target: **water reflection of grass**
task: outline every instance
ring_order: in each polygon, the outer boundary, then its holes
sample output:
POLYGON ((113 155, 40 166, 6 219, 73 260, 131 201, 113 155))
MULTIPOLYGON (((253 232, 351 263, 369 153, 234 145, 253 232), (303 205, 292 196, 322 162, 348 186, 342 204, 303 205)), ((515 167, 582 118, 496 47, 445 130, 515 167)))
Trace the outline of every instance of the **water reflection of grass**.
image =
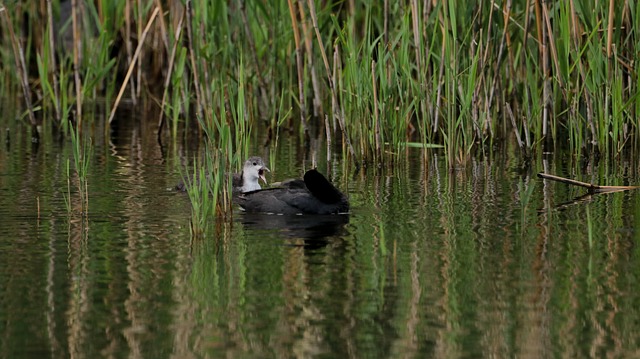
POLYGON ((193 6, 187 10, 183 1, 99 1, 55 2, 40 7, 37 2, 17 1, 2 6, 2 27, 23 32, 2 31, 2 43, 13 45, 2 53, 2 88, 29 87, 22 96, 29 110, 40 108, 45 121, 57 122, 63 128, 72 109, 80 122, 85 103, 104 97, 112 115, 124 98, 133 104, 156 103, 170 123, 160 120, 159 138, 178 138, 181 127, 204 131, 213 148, 227 148, 227 166, 246 156, 251 128, 263 120, 272 134, 289 127, 304 135, 318 130, 350 160, 376 162, 401 159, 405 143, 444 147, 449 168, 467 163, 470 157, 515 134, 525 151, 568 145, 576 157, 593 151, 615 156, 635 145, 638 89, 631 73, 633 59, 638 51, 637 28, 632 21, 634 10, 627 2, 596 2, 592 0, 558 3, 515 1, 500 7, 468 7, 453 1, 396 3, 362 0, 349 2, 271 1, 265 3, 187 2, 193 6), (228 129, 229 141, 219 137, 228 129))

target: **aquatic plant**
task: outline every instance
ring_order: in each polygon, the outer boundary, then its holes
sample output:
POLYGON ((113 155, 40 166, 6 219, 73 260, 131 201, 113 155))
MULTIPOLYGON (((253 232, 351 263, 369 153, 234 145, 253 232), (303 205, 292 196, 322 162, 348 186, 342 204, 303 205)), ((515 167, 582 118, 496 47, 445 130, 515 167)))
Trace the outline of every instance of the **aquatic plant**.
MULTIPOLYGON (((83 137, 82 133, 70 126, 70 132, 72 143, 72 148, 74 167, 78 182, 78 192, 80 197, 82 213, 86 214, 88 210, 89 197, 88 186, 88 171, 92 155, 92 148, 91 139, 83 137)), ((69 175, 68 170, 66 175, 69 175)))
POLYGON ((188 195, 191 202, 192 210, 190 229, 192 236, 201 236, 206 230, 215 210, 215 203, 211 198, 211 186, 212 180, 208 175, 206 166, 209 162, 205 160, 203 166, 198 166, 197 159, 194 163, 193 170, 189 176, 189 172, 182 177, 186 185, 188 195))
POLYGON ((281 0, 267 2, 181 1, 79 1, 64 2, 52 1, 40 6, 34 2, 16 1, 2 7, 0 40, 2 61, 0 65, 4 86, 22 87, 24 105, 29 112, 41 108, 43 121, 57 121, 66 132, 70 112, 78 122, 92 120, 83 118, 83 106, 92 100, 105 99, 110 119, 127 98, 130 104, 144 103, 160 107, 158 138, 176 141, 181 128, 196 128, 211 148, 227 148, 224 164, 229 168, 245 156, 254 129, 258 124, 273 134, 286 127, 308 140, 309 136, 323 137, 351 163, 401 160, 409 147, 442 148, 450 167, 464 165, 473 154, 485 155, 506 141, 516 140, 526 156, 536 150, 568 146, 576 157, 594 152, 613 157, 638 146, 638 87, 632 61, 638 51, 638 8, 627 2, 580 0, 554 3, 524 0, 470 4, 458 1, 397 3, 362 0, 347 2, 325 2, 281 0), (143 96, 154 101, 140 101, 143 96))

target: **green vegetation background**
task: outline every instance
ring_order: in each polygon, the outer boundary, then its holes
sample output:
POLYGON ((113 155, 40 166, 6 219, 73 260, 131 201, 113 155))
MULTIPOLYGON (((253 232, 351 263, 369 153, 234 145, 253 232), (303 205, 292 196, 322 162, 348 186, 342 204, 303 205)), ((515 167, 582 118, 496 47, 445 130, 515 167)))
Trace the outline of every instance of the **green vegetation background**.
MULTIPOLYGON (((84 144, 84 125, 102 117, 111 125, 118 108, 128 105, 145 114, 140 120, 157 122, 159 140, 176 139, 180 131, 195 128, 210 150, 202 161, 213 169, 234 167, 248 156, 252 129, 262 125, 275 141, 282 130, 294 130, 304 139, 312 137, 326 138, 327 146, 343 153, 345 160, 355 164, 393 160, 410 147, 443 148, 449 167, 463 165, 473 155, 486 155, 505 144, 516 143, 526 158, 545 149, 567 148, 576 158, 599 156, 618 158, 638 148, 637 99, 638 7, 635 1, 626 2, 583 0, 548 2, 536 0, 492 1, 391 1, 385 0, 313 1, 309 0, 247 1, 71 0, 67 1, 17 1, 0 5, 0 87, 22 101, 23 121, 31 125, 33 137, 42 131, 56 130, 76 138, 75 143, 84 144)), ((213 192, 222 192, 222 203, 229 203, 218 181, 213 182, 213 192)))

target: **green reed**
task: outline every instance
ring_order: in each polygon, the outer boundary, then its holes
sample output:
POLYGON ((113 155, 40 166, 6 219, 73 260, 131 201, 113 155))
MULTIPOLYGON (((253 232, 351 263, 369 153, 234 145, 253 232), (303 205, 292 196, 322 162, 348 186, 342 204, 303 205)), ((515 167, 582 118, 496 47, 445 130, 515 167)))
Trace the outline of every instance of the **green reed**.
MULTIPOLYGON (((89 198, 88 185, 88 174, 92 156, 92 144, 90 138, 85 138, 83 134, 72 126, 71 125, 70 130, 74 168, 77 177, 78 185, 78 191, 80 198, 82 215, 86 215, 88 211, 89 198)), ((69 172, 67 169, 67 176, 69 176, 69 172)))
POLYGON ((213 219, 220 216, 225 217, 231 215, 231 204, 232 182, 230 177, 229 170, 243 163, 248 156, 249 150, 248 145, 251 132, 250 124, 245 115, 246 100, 243 88, 245 83, 241 67, 238 77, 237 89, 220 81, 208 84, 207 93, 215 94, 210 98, 210 109, 203 109, 203 116, 197 116, 197 121, 205 136, 205 148, 202 161, 194 164, 194 174, 200 181, 190 185, 194 187, 188 191, 192 206, 192 233, 198 235, 204 233, 213 219), (229 91, 230 86, 238 95, 234 98, 226 98, 224 93, 229 91), (228 104, 231 110, 228 116, 225 110, 219 112, 209 110, 226 106, 228 104))
MULTIPOLYGON (((68 20, 58 20, 59 2, 53 1, 51 10, 23 0, 6 4, 6 14, 23 13, 27 16, 3 16, 2 27, 22 30, 11 39, 8 31, 1 32, 3 78, 13 78, 16 84, 24 83, 13 45, 23 45, 27 72, 36 67, 38 80, 28 83, 36 98, 33 107, 41 107, 46 119, 64 121, 72 106, 80 121, 84 102, 105 98, 112 115, 125 98, 135 105, 147 94, 162 110, 170 129, 166 135, 176 139, 180 129, 195 126, 204 132, 219 120, 230 125, 232 142, 228 166, 246 156, 251 130, 259 123, 275 134, 282 127, 291 127, 302 135, 321 132, 336 147, 339 143, 351 161, 398 159, 408 143, 418 147, 443 147, 450 166, 462 165, 472 154, 485 151, 487 144, 497 144, 518 137, 527 150, 564 147, 567 143, 576 157, 594 150, 615 157, 625 149, 638 145, 639 128, 634 121, 640 108, 633 60, 638 52, 639 9, 628 2, 581 0, 556 3, 522 0, 473 6, 461 1, 395 3, 364 0, 343 3, 304 1, 236 2, 99 0, 94 2, 79 1, 68 20), (60 52, 62 44, 54 42, 61 23, 76 31, 68 38, 72 46, 60 52), (289 110, 293 109, 289 122, 276 120, 289 110)), ((216 148, 219 128, 208 139, 216 148)))
POLYGON ((210 152, 205 152, 204 157, 199 163, 197 159, 194 162, 193 169, 190 176, 188 171, 183 180, 187 187, 187 192, 192 205, 192 214, 190 228, 192 236, 197 237, 201 236, 206 232, 216 213, 217 198, 221 181, 217 171, 218 168, 215 156, 210 152))

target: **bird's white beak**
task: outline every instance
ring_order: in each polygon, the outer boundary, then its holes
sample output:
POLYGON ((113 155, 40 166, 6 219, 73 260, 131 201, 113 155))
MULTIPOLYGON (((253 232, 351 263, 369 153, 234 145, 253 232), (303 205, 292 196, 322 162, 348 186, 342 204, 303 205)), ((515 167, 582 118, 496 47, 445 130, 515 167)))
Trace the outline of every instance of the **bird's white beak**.
POLYGON ((265 176, 265 172, 270 172, 270 170, 265 166, 264 166, 258 171, 259 177, 266 185, 267 183, 267 181, 265 176))

